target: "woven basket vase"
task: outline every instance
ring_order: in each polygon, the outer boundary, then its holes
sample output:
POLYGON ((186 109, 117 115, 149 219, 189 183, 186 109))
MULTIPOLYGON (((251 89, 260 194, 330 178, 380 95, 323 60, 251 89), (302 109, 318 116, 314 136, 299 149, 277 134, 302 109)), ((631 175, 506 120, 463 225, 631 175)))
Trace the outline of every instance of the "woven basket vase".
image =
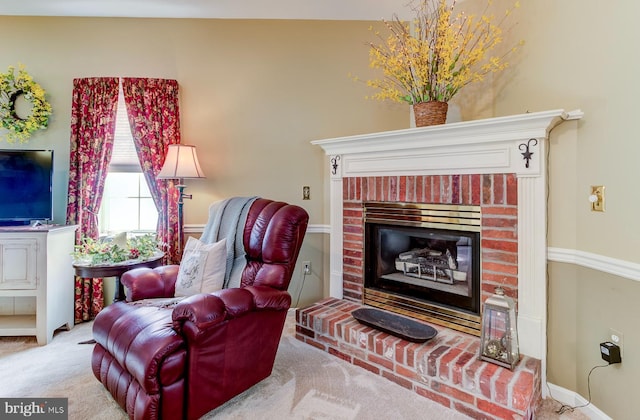
POLYGON ((431 101, 414 104, 413 107, 416 127, 420 127, 443 124, 446 122, 448 106, 448 102, 432 101, 431 101))

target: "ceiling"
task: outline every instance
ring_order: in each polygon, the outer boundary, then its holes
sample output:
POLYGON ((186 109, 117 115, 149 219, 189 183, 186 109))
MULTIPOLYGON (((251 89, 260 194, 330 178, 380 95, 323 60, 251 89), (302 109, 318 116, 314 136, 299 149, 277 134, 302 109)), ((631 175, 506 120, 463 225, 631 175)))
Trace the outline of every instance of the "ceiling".
POLYGON ((407 14, 408 9, 405 5, 411 0, 270 0, 99 0, 0 0, 0 15, 39 16, 81 16, 104 17, 141 17, 164 18, 231 18, 270 19, 319 19, 342 20, 379 20, 383 18, 389 18, 395 13, 402 17, 407 14))

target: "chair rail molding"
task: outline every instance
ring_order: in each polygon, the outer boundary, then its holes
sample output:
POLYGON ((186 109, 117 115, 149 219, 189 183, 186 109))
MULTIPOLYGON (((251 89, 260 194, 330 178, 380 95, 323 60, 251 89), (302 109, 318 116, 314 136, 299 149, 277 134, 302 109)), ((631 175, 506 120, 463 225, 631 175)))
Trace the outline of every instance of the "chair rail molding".
POLYGON ((636 263, 578 250, 553 247, 549 247, 547 254, 548 261, 573 264, 607 273, 632 280, 640 281, 640 263, 636 263))
MULTIPOLYGON (((325 224, 309 224, 307 230, 306 234, 326 234, 330 233, 330 226, 325 224)), ((184 226, 184 232, 188 234, 195 234, 202 233, 204 229, 205 225, 203 224, 188 224, 184 226)))

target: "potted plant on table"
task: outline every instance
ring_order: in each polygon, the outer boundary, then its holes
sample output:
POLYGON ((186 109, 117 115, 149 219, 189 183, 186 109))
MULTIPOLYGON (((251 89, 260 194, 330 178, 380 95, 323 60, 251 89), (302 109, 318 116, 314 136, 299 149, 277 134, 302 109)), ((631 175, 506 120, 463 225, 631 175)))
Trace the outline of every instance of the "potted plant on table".
MULTIPOLYGON (((505 52, 499 52, 496 47, 503 42, 503 26, 514 9, 507 9, 499 19, 490 10, 493 0, 487 0, 485 10, 478 16, 456 11, 456 1, 438 0, 415 0, 410 7, 415 15, 413 22, 402 21, 395 14, 391 21, 382 20, 389 33, 385 38, 378 32, 375 32, 381 42, 377 44, 371 42, 369 51, 370 67, 382 70, 383 78, 367 80, 367 85, 378 90, 371 98, 408 103, 413 106, 417 127, 445 123, 449 100, 463 87, 473 82, 481 81, 487 74, 504 70, 509 65, 505 58, 517 49, 519 42, 505 52)), ((513 7, 520 7, 517 2, 513 7)))
POLYGON ((111 240, 97 240, 87 237, 83 238, 81 243, 75 246, 72 256, 75 264, 92 266, 97 265, 105 265, 121 263, 127 261, 144 261, 162 253, 159 248, 159 244, 155 234, 136 235, 129 238, 124 237, 125 241, 111 240))

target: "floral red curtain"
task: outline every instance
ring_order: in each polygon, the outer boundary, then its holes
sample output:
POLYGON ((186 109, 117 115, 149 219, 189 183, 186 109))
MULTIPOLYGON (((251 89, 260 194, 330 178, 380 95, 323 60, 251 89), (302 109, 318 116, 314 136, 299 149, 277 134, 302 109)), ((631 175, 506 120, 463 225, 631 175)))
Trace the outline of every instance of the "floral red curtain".
MULTIPOLYGON (((118 78, 85 78, 73 80, 70 146, 70 161, 67 212, 66 223, 79 225, 76 234, 76 244, 80 244, 80 238, 87 236, 97 240, 99 236, 97 214, 100 207, 106 177, 113 147, 119 82, 118 78)), ((83 278, 75 277, 75 323, 93 319, 103 307, 103 294, 102 279, 83 278)))
POLYGON ((177 264, 180 260, 180 255, 177 202, 179 197, 178 191, 171 180, 159 180, 155 178, 162 168, 169 144, 176 144, 180 142, 178 82, 174 80, 139 78, 122 78, 123 90, 128 117, 136 148, 143 172, 158 211, 158 220, 157 233, 159 241, 164 244, 167 264, 177 264))

